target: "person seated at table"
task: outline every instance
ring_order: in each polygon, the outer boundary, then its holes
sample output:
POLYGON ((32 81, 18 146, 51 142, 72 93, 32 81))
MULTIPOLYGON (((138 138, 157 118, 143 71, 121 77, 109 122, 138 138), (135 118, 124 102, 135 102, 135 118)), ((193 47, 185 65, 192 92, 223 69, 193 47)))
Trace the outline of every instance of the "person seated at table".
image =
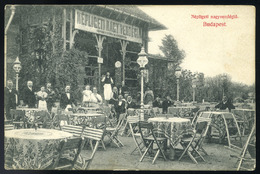
POLYGON ((144 104, 146 105, 150 105, 151 107, 154 99, 154 94, 152 90, 148 87, 147 88, 144 94, 144 104))
POLYGON ((98 106, 102 104, 102 99, 101 94, 100 96, 97 92, 97 88, 95 87, 93 87, 93 93, 91 95, 91 106, 98 106))
POLYGON ((127 110, 129 108, 136 108, 136 105, 131 96, 128 96, 126 102, 126 106, 127 110))
POLYGON ((48 95, 46 100, 47 104, 47 108, 49 112, 50 114, 52 110, 52 108, 54 105, 56 99, 55 96, 56 96, 55 92, 52 88, 52 84, 51 83, 47 83, 46 85, 46 89, 45 91, 48 95))
POLYGON ((76 101, 74 96, 71 92, 71 88, 70 85, 67 85, 65 88, 65 92, 61 94, 60 101, 60 108, 66 111, 72 111, 76 104, 76 101))
POLYGON ((14 89, 13 88, 13 82, 10 80, 7 81, 7 86, 5 88, 4 93, 5 91, 4 98, 5 110, 6 114, 6 118, 7 120, 11 120, 12 119, 11 117, 10 110, 12 109, 16 109, 17 102, 19 101, 18 98, 18 92, 14 89))
POLYGON ((169 95, 168 94, 166 98, 162 103, 163 114, 166 114, 168 111, 168 107, 174 104, 173 103, 173 102, 169 95))
POLYGON ((38 102, 38 109, 45 110, 47 110, 47 104, 46 100, 48 96, 48 95, 45 91, 45 87, 43 86, 41 86, 40 91, 37 92, 36 95, 38 102))
POLYGON ((33 83, 32 81, 28 81, 27 83, 27 87, 24 89, 22 97, 23 103, 26 107, 31 108, 35 108, 37 104, 36 103, 36 95, 35 95, 36 93, 33 87, 33 83))
POLYGON ((126 104, 124 100, 123 102, 123 97, 124 96, 120 95, 118 96, 118 100, 115 105, 116 117, 118 123, 120 114, 125 114, 126 112, 126 104))
POLYGON ((223 97, 222 101, 215 106, 215 108, 219 109, 220 110, 224 110, 228 109, 230 113, 231 111, 231 109, 235 109, 235 107, 226 96, 223 96, 223 97))
POLYGON ((88 106, 89 106, 89 103, 91 100, 92 91, 90 89, 90 85, 86 85, 85 90, 82 92, 83 96, 83 100, 82 101, 83 105, 88 106))
POLYGON ((153 103, 153 107, 163 108, 162 107, 161 101, 159 96, 156 96, 156 97, 153 103))
POLYGON ((114 86, 111 94, 111 99, 109 100, 109 104, 115 105, 117 103, 118 99, 118 90, 116 86, 114 86))

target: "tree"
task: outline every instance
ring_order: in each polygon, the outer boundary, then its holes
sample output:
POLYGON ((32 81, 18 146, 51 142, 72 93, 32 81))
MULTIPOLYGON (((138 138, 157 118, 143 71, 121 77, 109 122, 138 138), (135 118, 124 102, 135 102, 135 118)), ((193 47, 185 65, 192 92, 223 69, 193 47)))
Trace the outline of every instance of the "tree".
POLYGON ((166 87, 164 93, 165 95, 169 95, 173 98, 176 98, 176 83, 175 70, 177 66, 179 66, 182 62, 185 56, 185 54, 184 50, 180 50, 178 47, 178 43, 177 42, 172 35, 165 35, 165 36, 162 40, 162 46, 159 46, 160 49, 169 62, 171 62, 171 64, 172 66, 167 65, 167 71, 166 80, 167 78, 166 87))

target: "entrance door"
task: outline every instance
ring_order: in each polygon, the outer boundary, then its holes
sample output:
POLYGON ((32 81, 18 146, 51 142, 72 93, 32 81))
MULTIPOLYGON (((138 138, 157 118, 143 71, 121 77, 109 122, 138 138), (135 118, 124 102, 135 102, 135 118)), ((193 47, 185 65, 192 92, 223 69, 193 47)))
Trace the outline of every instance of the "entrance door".
POLYGON ((98 68, 97 59, 95 58, 89 58, 89 62, 88 63, 85 67, 85 73, 86 75, 84 79, 84 85, 91 85, 92 87, 95 86, 97 87, 98 85, 98 68))

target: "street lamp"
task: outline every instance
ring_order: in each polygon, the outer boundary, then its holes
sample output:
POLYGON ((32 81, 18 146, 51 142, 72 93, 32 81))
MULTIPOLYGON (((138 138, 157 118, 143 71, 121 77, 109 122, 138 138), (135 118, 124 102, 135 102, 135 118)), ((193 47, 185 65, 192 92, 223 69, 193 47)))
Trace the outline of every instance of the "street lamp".
POLYGON ((222 91, 223 95, 222 93, 222 99, 225 95, 225 83, 227 79, 227 75, 225 74, 224 73, 221 77, 223 82, 223 88, 222 86, 223 92, 222 91))
POLYGON ((175 70, 175 75, 177 79, 177 104, 179 101, 179 79, 181 75, 181 69, 178 65, 175 70))
POLYGON ((195 92, 196 88, 196 78, 195 76, 192 80, 193 96, 193 103, 195 103, 195 97, 196 93, 195 95, 196 91, 195 92))
POLYGON ((141 111, 140 118, 141 116, 140 120, 144 120, 144 112, 143 108, 144 109, 143 97, 144 93, 143 95, 144 91, 143 92, 144 81, 143 83, 144 75, 144 71, 143 73, 146 64, 148 64, 147 54, 144 49, 144 48, 143 46, 139 54, 137 55, 139 56, 137 60, 138 65, 139 63, 141 74, 141 111))
POLYGON ((19 73, 22 67, 21 66, 21 62, 19 61, 19 57, 17 57, 14 63, 13 68, 16 73, 16 89, 18 92, 18 83, 19 73))

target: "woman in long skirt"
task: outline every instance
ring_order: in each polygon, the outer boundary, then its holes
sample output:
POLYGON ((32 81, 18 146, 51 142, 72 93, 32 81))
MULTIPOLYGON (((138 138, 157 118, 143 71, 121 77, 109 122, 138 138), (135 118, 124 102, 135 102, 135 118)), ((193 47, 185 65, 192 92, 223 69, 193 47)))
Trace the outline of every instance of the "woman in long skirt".
POLYGON ((45 91, 45 87, 43 86, 42 86, 40 91, 38 92, 37 93, 38 104, 38 108, 42 110, 47 110, 47 104, 46 99, 48 95, 45 91))
POLYGON ((113 80, 110 76, 110 73, 108 72, 107 71, 106 76, 103 77, 101 81, 104 83, 104 98, 107 102, 111 99, 112 87, 111 85, 113 84, 113 80))

